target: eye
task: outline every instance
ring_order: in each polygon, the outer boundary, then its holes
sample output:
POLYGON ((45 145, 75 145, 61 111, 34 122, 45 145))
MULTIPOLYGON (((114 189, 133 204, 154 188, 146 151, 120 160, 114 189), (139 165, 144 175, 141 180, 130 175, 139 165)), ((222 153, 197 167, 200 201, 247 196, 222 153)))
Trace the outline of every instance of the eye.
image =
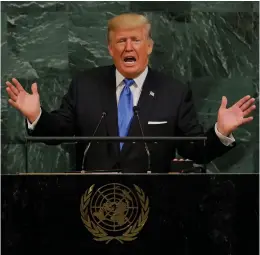
POLYGON ((121 43, 125 42, 125 39, 121 38, 123 39, 119 39, 117 42, 117 43, 121 43))

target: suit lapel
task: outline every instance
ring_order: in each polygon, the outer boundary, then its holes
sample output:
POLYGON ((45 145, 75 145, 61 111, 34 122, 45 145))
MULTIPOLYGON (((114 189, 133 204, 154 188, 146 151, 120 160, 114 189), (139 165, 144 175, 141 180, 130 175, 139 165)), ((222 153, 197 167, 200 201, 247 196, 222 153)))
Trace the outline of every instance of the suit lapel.
POLYGON ((155 78, 153 71, 152 71, 149 67, 147 76, 144 82, 142 91, 138 102, 138 106, 140 114, 140 118, 148 115, 152 112, 151 109, 152 106, 155 101, 156 89, 157 88, 155 78))
MULTIPOLYGON (((147 76, 144 82, 141 94, 137 105, 139 109, 139 115, 141 124, 143 129, 146 122, 150 115, 152 114, 153 110, 153 106, 156 100, 156 90, 158 85, 157 84, 155 78, 154 72, 149 68, 147 76)), ((141 134, 139 124, 137 118, 134 116, 131 124, 129 129, 128 136, 141 136, 141 134)), ((122 154, 125 154, 131 147, 131 143, 125 143, 122 149, 122 154)), ((145 136, 145 131, 144 134, 145 136)))
MULTIPOLYGON (((100 90, 101 100, 103 111, 107 112, 106 121, 107 135, 110 136, 117 136, 118 134, 118 128, 117 111, 116 90, 116 89, 115 67, 111 66, 108 70, 108 72, 104 75, 103 73, 102 76, 103 76, 99 85, 100 86, 100 90)), ((115 143, 113 143, 113 147, 115 151, 116 155, 120 154, 119 153, 119 144, 115 143)))

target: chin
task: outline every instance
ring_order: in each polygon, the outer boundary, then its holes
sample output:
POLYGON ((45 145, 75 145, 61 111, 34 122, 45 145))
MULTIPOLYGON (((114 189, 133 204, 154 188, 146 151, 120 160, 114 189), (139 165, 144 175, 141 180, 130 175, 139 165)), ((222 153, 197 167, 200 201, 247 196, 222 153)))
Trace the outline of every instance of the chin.
POLYGON ((125 76, 128 76, 128 78, 132 78, 138 76, 141 72, 139 68, 135 66, 130 66, 132 67, 124 67, 120 70, 122 70, 122 74, 125 76))

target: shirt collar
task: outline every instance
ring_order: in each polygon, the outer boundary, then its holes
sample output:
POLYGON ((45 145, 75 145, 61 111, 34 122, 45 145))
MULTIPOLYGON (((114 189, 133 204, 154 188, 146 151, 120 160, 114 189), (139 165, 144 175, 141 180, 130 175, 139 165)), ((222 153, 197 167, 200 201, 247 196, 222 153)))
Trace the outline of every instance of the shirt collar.
MULTIPOLYGON (((148 71, 148 67, 145 68, 145 69, 138 77, 134 78, 135 84, 139 87, 141 88, 142 87, 147 75, 148 71)), ((116 68, 116 87, 117 87, 122 83, 125 78, 116 68)))

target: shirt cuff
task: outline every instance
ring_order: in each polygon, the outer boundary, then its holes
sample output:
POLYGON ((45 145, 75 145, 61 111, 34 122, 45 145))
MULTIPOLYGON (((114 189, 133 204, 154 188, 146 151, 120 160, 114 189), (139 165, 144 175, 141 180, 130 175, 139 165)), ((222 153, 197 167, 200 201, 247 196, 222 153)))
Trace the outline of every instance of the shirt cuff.
POLYGON ((27 122, 28 128, 30 130, 34 130, 35 127, 41 115, 42 111, 40 108, 40 113, 36 120, 32 123, 31 124, 27 118, 27 122))
POLYGON ((222 143, 226 146, 232 146, 232 145, 235 141, 235 140, 232 134, 231 133, 228 137, 223 135, 218 131, 217 126, 217 122, 215 125, 215 130, 216 134, 222 143))

